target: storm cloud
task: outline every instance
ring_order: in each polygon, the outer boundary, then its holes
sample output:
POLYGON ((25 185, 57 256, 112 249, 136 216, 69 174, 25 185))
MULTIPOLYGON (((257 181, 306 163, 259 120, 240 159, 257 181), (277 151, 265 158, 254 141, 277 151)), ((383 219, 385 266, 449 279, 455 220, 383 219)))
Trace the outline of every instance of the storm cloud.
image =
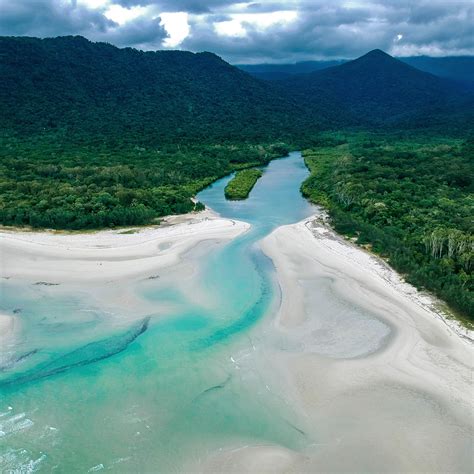
POLYGON ((108 42, 120 46, 130 46, 141 47, 145 49, 161 47, 162 43, 167 37, 167 33, 159 17, 140 15, 132 20, 120 24, 106 16, 106 8, 90 8, 87 3, 74 0, 69 1, 59 0, 0 0, 0 35, 48 37, 71 35, 82 35, 92 40, 108 42))
POLYGON ((132 46, 147 50, 168 48, 215 52, 232 63, 273 62, 288 62, 315 59, 353 58, 377 47, 397 56, 426 55, 436 56, 453 55, 474 55, 474 2, 462 0, 288 0, 283 2, 268 0, 248 2, 223 0, 0 0, 0 35, 52 36, 78 34, 93 40, 106 41, 119 46, 132 46))

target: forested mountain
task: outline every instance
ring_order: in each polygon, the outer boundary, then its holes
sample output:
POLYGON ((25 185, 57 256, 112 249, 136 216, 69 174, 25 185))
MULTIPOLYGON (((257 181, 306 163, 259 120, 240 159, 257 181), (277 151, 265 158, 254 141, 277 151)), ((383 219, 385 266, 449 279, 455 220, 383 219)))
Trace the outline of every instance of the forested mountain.
MULTIPOLYGON (((449 78, 467 86, 474 87, 474 57, 470 56, 442 57, 415 56, 413 57, 398 57, 397 59, 422 71, 431 73, 440 77, 449 78)), ((292 75, 312 72, 343 64, 349 60, 345 59, 340 59, 338 60, 304 61, 291 64, 256 64, 248 65, 242 64, 236 65, 241 69, 258 78, 266 80, 277 80, 284 79, 292 75)))
POLYGON ((129 48, 120 49, 106 43, 93 43, 80 36, 45 39, 18 37, 0 37, 0 76, 2 80, 0 91, 0 123, 3 129, 27 134, 55 132, 79 135, 81 131, 87 135, 101 135, 110 140, 132 137, 135 142, 158 142, 176 137, 215 137, 257 139, 271 135, 275 137, 293 127, 294 119, 288 112, 298 110, 292 100, 211 53, 193 53, 182 51, 144 52, 129 48))
POLYGON ((323 128, 406 122, 410 126, 427 125, 425 114, 432 116, 431 124, 437 125, 466 119, 458 115, 468 110, 463 93, 451 82, 420 71, 377 50, 353 61, 307 74, 296 74, 279 81, 262 81, 227 63, 212 53, 193 53, 182 51, 143 52, 130 48, 120 49, 105 43, 93 43, 81 36, 46 39, 19 37, 0 37, 0 74, 2 81, 0 92, 0 126, 9 134, 49 136, 53 139, 90 143, 93 137, 113 144, 127 142, 140 145, 199 139, 249 140, 255 142, 303 137, 323 128))
POLYGON ((60 228, 82 228, 147 223, 162 215, 187 211, 193 208, 191 197, 200 189, 218 177, 237 169, 263 164, 287 150, 283 142, 299 146, 311 145, 321 129, 401 123, 411 128, 434 124, 443 130, 465 128, 474 123, 463 116, 474 109, 466 106, 465 97, 446 81, 415 69, 379 51, 374 51, 354 61, 309 74, 302 74, 271 83, 259 80, 210 53, 192 53, 180 51, 144 52, 129 48, 120 49, 106 43, 94 43, 78 36, 47 39, 19 37, 0 38, 0 205, 0 223, 60 228))
POLYGON ((239 68, 260 79, 267 80, 279 80, 284 79, 296 74, 303 74, 312 72, 343 64, 347 60, 330 60, 328 61, 307 61, 290 64, 264 64, 244 65, 246 64, 237 65, 239 68))
POLYGON ((461 90, 449 81, 421 71, 398 60, 379 50, 374 50, 353 61, 312 73, 295 75, 283 80, 275 82, 309 109, 321 113, 326 110, 334 116, 335 110, 343 121, 354 125, 383 124, 396 125, 408 123, 412 126, 442 123, 444 118, 448 124, 458 113, 465 112, 469 114, 472 95, 461 90))
POLYGON ((416 57, 410 57, 400 58, 400 60, 423 71, 442 77, 448 78, 474 87, 474 56, 444 57, 436 57, 418 56, 416 57))

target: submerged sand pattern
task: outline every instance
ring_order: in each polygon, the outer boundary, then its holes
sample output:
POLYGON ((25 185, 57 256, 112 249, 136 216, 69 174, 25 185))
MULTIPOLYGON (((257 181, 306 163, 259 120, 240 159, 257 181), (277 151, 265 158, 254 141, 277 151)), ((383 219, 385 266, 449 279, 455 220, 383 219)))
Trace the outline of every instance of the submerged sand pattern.
POLYGON ((321 220, 321 215, 302 199, 297 188, 307 174, 298 153, 271 163, 246 202, 228 203, 222 199, 226 178, 204 192, 198 199, 215 208, 223 217, 208 212, 169 219, 174 225, 144 229, 134 233, 109 231, 87 234, 1 232, 3 311, 0 383, 0 425, 8 428, 7 442, 0 449, 0 470, 36 470, 146 472, 472 472, 472 346, 433 312, 422 295, 396 279, 396 275, 364 251, 338 237, 321 220))

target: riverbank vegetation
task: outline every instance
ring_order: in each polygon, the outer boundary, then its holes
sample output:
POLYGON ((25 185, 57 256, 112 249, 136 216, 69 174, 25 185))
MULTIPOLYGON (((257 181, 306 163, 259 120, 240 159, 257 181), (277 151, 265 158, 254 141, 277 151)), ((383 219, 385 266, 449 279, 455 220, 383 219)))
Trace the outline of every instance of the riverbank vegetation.
POLYGON ((238 171, 235 176, 231 179, 227 185, 224 190, 226 199, 231 200, 241 200, 246 199, 253 188, 257 181, 263 174, 261 170, 257 169, 243 169, 245 170, 238 171))
POLYGON ((328 209, 335 229, 344 234, 356 238, 358 243, 366 246, 387 259, 392 266, 406 276, 406 280, 419 288, 426 288, 445 300, 456 312, 474 322, 474 243, 472 211, 474 207, 474 140, 402 137, 361 133, 352 135, 336 134, 322 136, 317 145, 304 152, 304 158, 312 174, 301 187, 305 196, 328 209))
POLYGON ((164 215, 183 213, 202 209, 202 204, 194 204, 191 197, 215 180, 239 169, 267 164, 269 160, 287 154, 289 149, 282 143, 258 145, 244 143, 210 144, 164 144, 160 146, 133 146, 126 143, 114 147, 97 143, 86 145, 59 142, 33 137, 29 140, 3 136, 0 140, 0 223, 4 225, 59 229, 94 229, 108 227, 151 224, 164 215))

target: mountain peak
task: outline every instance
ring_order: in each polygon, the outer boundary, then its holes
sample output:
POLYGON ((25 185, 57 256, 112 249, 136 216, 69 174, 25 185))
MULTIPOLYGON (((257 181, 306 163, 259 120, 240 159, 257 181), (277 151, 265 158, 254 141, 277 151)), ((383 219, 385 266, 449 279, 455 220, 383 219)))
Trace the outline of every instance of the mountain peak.
POLYGON ((390 58, 390 59, 394 59, 394 58, 385 52, 379 49, 375 49, 358 58, 359 59, 367 58, 368 59, 381 59, 381 58, 385 59, 390 58))
MULTIPOLYGON (((398 71, 399 74, 407 74, 409 70, 414 70, 413 68, 379 49, 375 49, 352 61, 343 64, 341 67, 349 69, 357 68, 358 69, 362 68, 365 69, 369 69, 373 71, 378 70, 393 70, 398 71)), ((421 71, 415 71, 423 74, 421 71)))

